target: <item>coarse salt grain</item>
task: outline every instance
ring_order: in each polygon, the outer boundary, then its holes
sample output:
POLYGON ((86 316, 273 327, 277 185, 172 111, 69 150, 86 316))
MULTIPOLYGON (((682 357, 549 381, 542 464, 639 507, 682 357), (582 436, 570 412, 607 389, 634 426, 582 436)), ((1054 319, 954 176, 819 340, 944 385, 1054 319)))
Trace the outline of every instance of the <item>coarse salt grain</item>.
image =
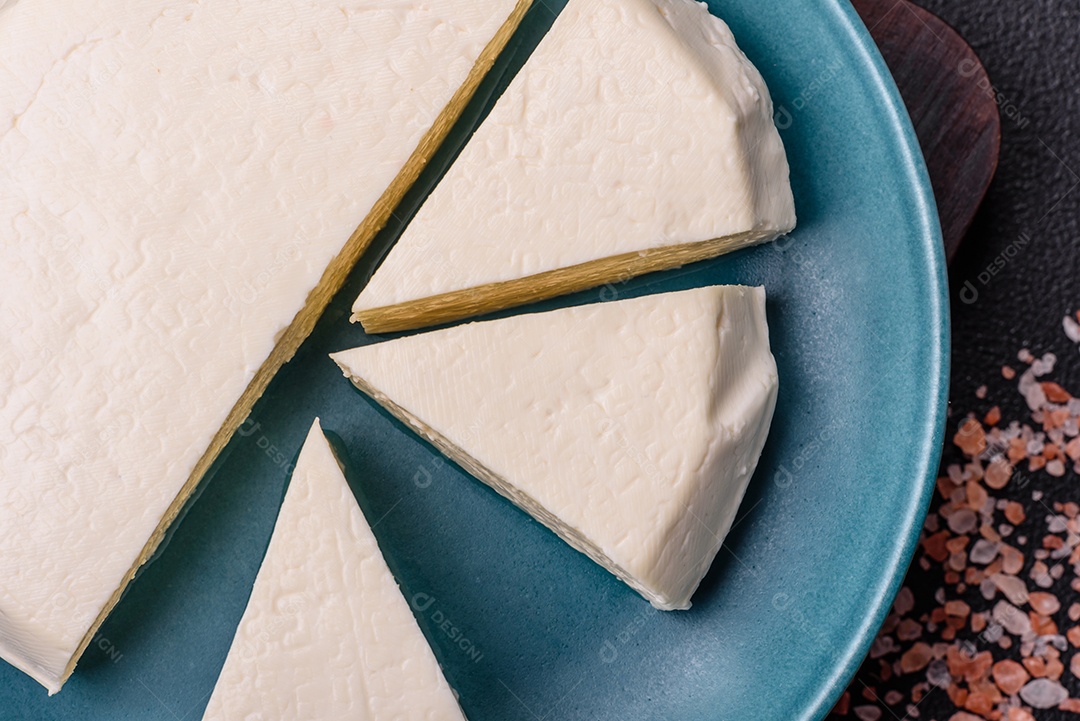
POLYGON ((1062 386, 1057 383, 1050 381, 1046 381, 1041 383, 1045 395, 1050 403, 1062 404, 1067 403, 1071 398, 1071 394, 1066 391, 1062 386))
MULTIPOLYGON (((1002 570, 1007 574, 1018 574, 1022 570, 1024 562, 1024 556, 1019 550, 1002 542, 999 546, 999 552, 1002 557, 1002 570)), ((1023 537, 1019 537, 1017 542, 1023 542, 1023 537)))
POLYGON ((879 721, 882 715, 882 712, 880 708, 876 706, 863 705, 863 706, 854 707, 853 712, 860 721, 879 721))
POLYGON ((965 534, 970 532, 976 528, 977 524, 977 516, 972 510, 964 508, 958 511, 950 516, 948 520, 948 526, 954 533, 961 534, 965 534))
POLYGON ((897 638, 903 641, 911 641, 921 637, 923 629, 921 625, 916 621, 912 619, 904 619, 899 625, 896 631, 897 638))
POLYGON ((985 539, 979 538, 972 547, 969 555, 970 561, 981 565, 985 565, 993 561, 998 556, 998 544, 985 539))
POLYGON ((898 615, 903 616, 910 612, 914 607, 914 595, 910 588, 906 586, 901 588, 894 602, 894 609, 898 615))
POLYGON ((887 635, 879 635, 874 641, 871 646, 869 657, 875 659, 885 656, 898 650, 892 637, 887 635))
POLYGON ((1029 594, 1028 601, 1031 607, 1039 613, 1048 616, 1053 614, 1060 610, 1061 606, 1059 599, 1051 593, 1043 592, 1034 592, 1029 594))
POLYGON ((933 657, 933 653, 931 647, 927 644, 923 642, 917 642, 900 657, 900 668, 903 673, 910 673, 924 669, 929 664, 933 657))
POLYGON ((952 600, 946 602, 944 608, 946 616, 961 617, 967 617, 970 613, 971 610, 969 605, 965 602, 961 600, 952 600))
POLYGON ((1009 659, 1005 659, 994 664, 992 672, 994 681, 1002 692, 1011 696, 1017 694, 1022 687, 1029 681, 1030 676, 1026 670, 1021 664, 1009 659))
POLYGON ((992 610, 992 619, 1012 635, 1021 636, 1031 631, 1031 623, 1029 617, 1015 606, 1005 601, 999 601, 992 610))
POLYGON ((1080 324, 1073 317, 1066 315, 1063 321, 1063 327, 1067 337, 1075 343, 1080 343, 1080 324))
POLYGON ((1001 573, 991 575, 990 580, 1006 597, 1010 602, 1018 606, 1022 605, 1028 601, 1029 595, 1026 585, 1023 580, 1015 576, 1006 575, 1001 573))
POLYGON ((1058 682, 1043 678, 1033 680, 1026 684, 1019 692, 1020 697, 1028 704, 1034 708, 1041 709, 1048 709, 1057 706, 1069 696, 1068 691, 1058 682))
POLYGON ((1008 483, 1013 473, 1013 469, 1007 460, 1003 458, 997 458, 990 463, 985 472, 985 479, 986 485, 995 490, 999 490, 1005 487, 1008 483))
POLYGON ((1025 519, 1025 512, 1022 505, 1014 501, 1008 501, 1005 506, 1004 513, 1007 520, 1014 525, 1022 523, 1025 519))

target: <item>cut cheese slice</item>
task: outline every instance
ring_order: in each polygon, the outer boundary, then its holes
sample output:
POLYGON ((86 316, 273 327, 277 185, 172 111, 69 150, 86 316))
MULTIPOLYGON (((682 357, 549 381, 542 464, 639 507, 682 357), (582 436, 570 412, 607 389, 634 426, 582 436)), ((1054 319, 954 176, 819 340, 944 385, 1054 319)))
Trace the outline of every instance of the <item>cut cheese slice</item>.
POLYGON ((239 721, 245 719, 335 721, 465 721, 459 705, 380 552, 370 528, 317 421, 300 454, 265 557, 244 614, 204 717, 205 721, 239 721))
POLYGON ((712 287, 467 325, 337 353, 332 357, 355 384, 450 457, 641 593, 661 610, 686 609, 732 523, 767 436, 776 400, 778 372, 769 347, 764 290, 741 287, 712 287))
POLYGON ((334 3, 152 0, 17 0, 0 13, 0 596, 0 655, 55 692, 140 564, 150 556, 193 488, 281 365, 292 355, 354 262, 440 141, 525 10, 529 0, 343 0, 334 3))
POLYGON ((354 305, 354 317, 373 333, 422 327, 618 281, 647 272, 674 267, 773 239, 795 227, 795 215, 786 154, 773 120, 772 102, 762 77, 736 45, 728 26, 693 0, 572 0, 384 261, 354 305))

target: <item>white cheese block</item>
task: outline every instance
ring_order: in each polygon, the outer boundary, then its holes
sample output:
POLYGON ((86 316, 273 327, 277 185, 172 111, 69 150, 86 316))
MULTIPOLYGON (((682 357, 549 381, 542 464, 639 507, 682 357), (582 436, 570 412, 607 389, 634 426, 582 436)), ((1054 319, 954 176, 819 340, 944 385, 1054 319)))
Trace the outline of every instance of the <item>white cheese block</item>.
POLYGON ((204 721, 264 720, 269 721, 465 721, 458 703, 381 554, 375 538, 316 419, 302 449, 251 596, 206 711, 204 721))
POLYGON ((354 317, 371 333, 420 327, 600 285, 650 271, 677 266, 771 239, 792 229, 796 222, 786 154, 773 120, 772 101, 762 77, 737 46, 728 27, 702 4, 687 0, 571 0, 353 305, 354 317))
POLYGON ((325 3, 294 0, 186 2, 179 0, 18 0, 0 12, 0 654, 55 693, 137 567, 148 558, 190 492, 281 364, 290 358, 351 266, 448 129, 528 4, 528 0, 347 0, 325 3))
POLYGON ((685 609, 727 534, 763 448, 774 410, 778 380, 769 345, 764 292, 761 288, 712 287, 471 324, 345 351, 332 356, 349 379, 455 461, 487 483, 664 610, 685 609))

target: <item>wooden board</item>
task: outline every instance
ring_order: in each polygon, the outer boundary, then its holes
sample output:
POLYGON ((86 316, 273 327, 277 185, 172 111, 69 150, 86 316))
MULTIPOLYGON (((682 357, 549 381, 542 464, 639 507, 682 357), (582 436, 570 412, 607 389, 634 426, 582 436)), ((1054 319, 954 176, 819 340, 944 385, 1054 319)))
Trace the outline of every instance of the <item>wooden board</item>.
POLYGON ((970 45, 943 20, 906 0, 852 0, 879 47, 895 79, 907 106, 924 152, 938 205, 947 257, 951 261, 971 224, 997 168, 1001 137, 1000 114, 995 94, 984 67, 970 45))

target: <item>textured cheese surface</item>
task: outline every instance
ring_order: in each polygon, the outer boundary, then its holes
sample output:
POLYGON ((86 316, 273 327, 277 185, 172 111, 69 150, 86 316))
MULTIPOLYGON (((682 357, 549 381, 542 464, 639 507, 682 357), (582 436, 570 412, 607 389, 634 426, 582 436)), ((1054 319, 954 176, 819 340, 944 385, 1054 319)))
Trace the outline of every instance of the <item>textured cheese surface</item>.
POLYGON ((606 257, 745 234, 732 248, 770 239, 795 227, 795 217, 785 150, 772 119, 772 103, 763 79, 739 49, 726 25, 693 0, 572 0, 401 237, 353 306, 359 312, 573 266, 606 257))
POLYGON ((730 286, 706 288, 465 325, 346 351, 333 356, 347 377, 465 467, 556 531, 560 536, 622 578, 662 610, 687 608, 729 529, 765 442, 775 405, 778 378, 768 339, 763 289, 730 286))
POLYGON ((0 654, 56 692, 85 636, 126 578, 226 418, 343 247, 396 177, 515 7, 514 0, 344 0, 332 3, 292 0, 189 2, 185 0, 16 0, 0 13, 0 598, 0 654))
POLYGON ((316 420, 302 450, 249 601, 204 717, 205 721, 465 721, 459 705, 380 552, 377 542, 316 420))

